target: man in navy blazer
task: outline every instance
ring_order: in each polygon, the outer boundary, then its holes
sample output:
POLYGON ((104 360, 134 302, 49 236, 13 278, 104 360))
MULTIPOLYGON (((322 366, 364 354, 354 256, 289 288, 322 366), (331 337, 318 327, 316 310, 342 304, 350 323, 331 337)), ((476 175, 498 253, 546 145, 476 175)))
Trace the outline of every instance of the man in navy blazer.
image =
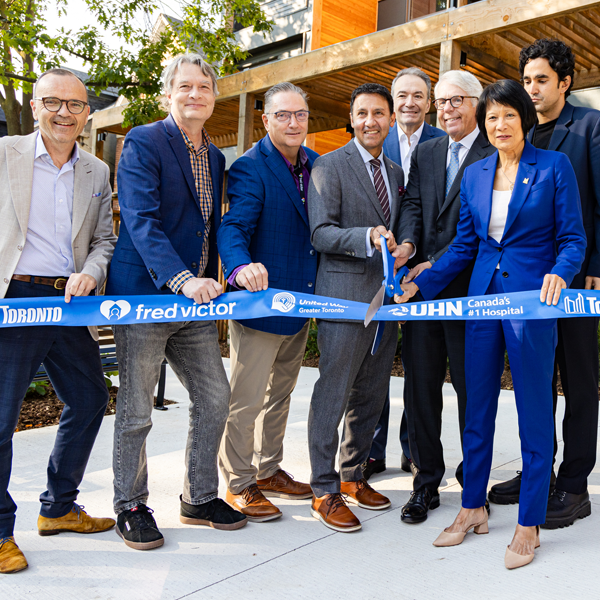
MULTIPOLYGON (((580 271, 573 279, 570 288, 600 290, 600 111, 574 106, 566 101, 573 84, 575 58, 570 48, 560 41, 541 39, 520 52, 520 72, 526 90, 534 102, 538 116, 538 125, 529 133, 528 140, 537 148, 559 151, 567 155, 576 174, 587 241, 585 258, 580 271)), ((595 464, 598 421, 598 357, 597 336, 599 317, 559 319, 556 359, 565 396, 566 408, 562 430, 564 444, 563 461, 555 478, 552 471, 551 488, 555 488, 549 499, 546 521, 542 528, 554 529, 571 525, 578 518, 583 518, 591 514, 591 505, 587 488, 587 479, 595 464)), ((521 478, 520 472, 515 479, 492 487, 489 500, 504 504, 518 501, 521 478)), ((554 405, 556 413, 556 385, 554 385, 554 405)), ((554 380, 556 384, 557 371, 555 366, 554 380)), ((555 434, 555 454, 558 447, 555 434)))
MULTIPOLYGON (((218 233, 218 244, 224 272, 230 285, 253 292, 273 287, 292 292, 313 293, 317 269, 317 254, 311 243, 306 198, 312 165, 318 154, 301 146, 307 136, 309 111, 305 91, 286 81, 266 91, 263 121, 268 134, 233 164, 229 172, 228 187, 230 209, 225 215, 218 233)), ((309 325, 308 319, 275 316, 259 319, 230 321, 232 395, 229 414, 219 456, 221 469, 227 483, 227 502, 253 521, 260 522, 279 518, 283 513, 264 496, 300 499, 311 498, 311 486, 296 481, 282 469, 283 443, 291 396, 296 383, 305 351, 309 325)))
MULTIPOLYGON (((394 102, 394 110, 396 118, 396 126, 391 127, 383 146, 384 154, 402 168, 405 174, 405 181, 408 182, 410 175, 411 157, 417 145, 432 139, 446 136, 445 132, 428 124, 425 119, 431 105, 431 80, 425 72, 415 66, 399 71, 392 83, 391 89, 394 102)), ((390 402, 388 394, 381 417, 377 425, 369 459, 363 466, 365 477, 368 480, 372 474, 386 471, 386 451, 389 423, 390 402)), ((400 438, 402 449, 401 467, 407 472, 415 471, 409 448, 406 408, 403 413, 400 430, 400 438)))
MULTIPOLYGON (((210 141, 203 125, 213 112, 217 89, 215 72, 198 54, 186 54, 175 58, 163 72, 164 90, 172 111, 165 120, 132 129, 127 135, 118 169, 118 185, 121 210, 121 228, 106 291, 108 295, 182 294, 200 304, 210 301, 222 293, 222 286, 216 281, 218 259, 215 240, 221 217, 220 208, 225 161, 223 155, 210 141)), ((242 527, 248 520, 217 497, 218 482, 217 453, 227 417, 230 389, 220 354, 215 321, 147 323, 114 326, 120 379, 115 426, 113 461, 117 532, 128 546, 143 551, 163 545, 164 540, 146 503, 149 495, 146 450, 146 439, 152 425, 151 418, 154 392, 164 357, 190 394, 190 424, 185 456, 186 471, 180 509, 180 520, 184 523, 230 530, 242 527)))

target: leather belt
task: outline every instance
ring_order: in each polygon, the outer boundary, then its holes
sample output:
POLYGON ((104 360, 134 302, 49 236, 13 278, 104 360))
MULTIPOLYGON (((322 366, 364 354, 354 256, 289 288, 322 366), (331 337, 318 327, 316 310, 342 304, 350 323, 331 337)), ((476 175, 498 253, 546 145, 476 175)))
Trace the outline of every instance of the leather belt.
POLYGON ((28 283, 32 282, 35 284, 39 284, 51 286, 58 290, 62 290, 66 288, 68 278, 63 277, 53 278, 40 277, 36 276, 20 275, 13 275, 11 279, 19 281, 28 283))

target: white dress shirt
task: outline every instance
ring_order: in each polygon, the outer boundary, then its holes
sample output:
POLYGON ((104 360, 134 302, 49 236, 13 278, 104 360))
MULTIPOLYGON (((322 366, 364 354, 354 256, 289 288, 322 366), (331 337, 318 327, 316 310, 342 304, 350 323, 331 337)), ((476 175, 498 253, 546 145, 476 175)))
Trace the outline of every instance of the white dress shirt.
MULTIPOLYGON (((469 134, 459 141, 461 147, 458 154, 459 162, 459 167, 463 162, 480 132, 479 128, 476 126, 474 130, 469 134)), ((446 168, 449 166, 451 157, 451 151, 450 146, 455 140, 451 137, 450 137, 447 155, 447 159, 446 168)))
MULTIPOLYGON (((492 205, 490 219, 488 229, 488 236, 492 238, 500 244, 505 228, 508 212, 509 204, 512 194, 511 190, 503 191, 493 190, 492 197, 492 205)), ((499 261, 496 267, 496 269, 499 269, 499 261)))
POLYGON ((41 134, 38 132, 33 168, 32 194, 26 239, 21 256, 15 270, 15 274, 51 277, 63 276, 67 277, 75 271, 72 249, 72 222, 74 183, 74 166, 79 159, 78 147, 76 143, 71 159, 59 169, 54 164, 45 147, 41 134))
POLYGON ((419 128, 410 137, 410 145, 409 143, 409 139, 405 132, 400 127, 399 123, 395 123, 398 130, 398 135, 401 161, 401 165, 405 176, 405 181, 407 184, 409 176, 412 155, 419 142, 424 129, 424 121, 419 128))

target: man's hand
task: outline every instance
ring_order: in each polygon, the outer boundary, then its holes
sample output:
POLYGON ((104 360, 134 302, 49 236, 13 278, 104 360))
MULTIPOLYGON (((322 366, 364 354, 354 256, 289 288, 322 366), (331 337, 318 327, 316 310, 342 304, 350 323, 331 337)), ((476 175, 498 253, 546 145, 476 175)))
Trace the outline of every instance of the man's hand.
POLYGON ((417 276, 425 270, 432 267, 432 262, 428 261, 419 264, 409 271, 408 275, 405 278, 405 282, 409 282, 414 280, 417 276))
POLYGON ((79 273, 75 273, 70 275, 65 288, 65 302, 69 303, 72 296, 86 296, 97 286, 97 282, 95 278, 87 274, 79 273))
POLYGON ((187 281, 180 290, 182 294, 200 304, 207 303, 216 298, 223 293, 223 289, 222 285, 213 279, 209 278, 194 278, 187 281))
POLYGON ((585 289, 588 290, 600 290, 600 277, 598 277, 586 276, 585 281, 585 289))
POLYGON ((546 274, 544 278, 539 301, 544 302, 548 305, 552 304, 557 306, 561 294, 561 290, 567 287, 566 283, 560 276, 556 275, 546 274))
POLYGON ((402 283, 400 286, 403 292, 403 295, 394 294, 394 301, 399 304, 408 302, 412 297, 414 297, 419 290, 419 287, 413 282, 408 283, 402 283))
POLYGON ((394 266, 394 273, 396 273, 408 260, 414 251, 414 247, 412 243, 406 242, 396 246, 395 252, 392 252, 392 256, 396 259, 394 266))
POLYGON ((235 282, 238 287, 246 289, 251 292, 255 292, 268 289, 268 272, 262 263, 250 263, 238 272, 235 282))
POLYGON ((372 244, 380 253, 382 251, 381 246, 381 241, 383 237, 387 240, 387 244, 388 250, 392 253, 396 250, 397 246, 394 235, 391 231, 387 230, 384 226, 378 226, 371 229, 370 236, 372 244))

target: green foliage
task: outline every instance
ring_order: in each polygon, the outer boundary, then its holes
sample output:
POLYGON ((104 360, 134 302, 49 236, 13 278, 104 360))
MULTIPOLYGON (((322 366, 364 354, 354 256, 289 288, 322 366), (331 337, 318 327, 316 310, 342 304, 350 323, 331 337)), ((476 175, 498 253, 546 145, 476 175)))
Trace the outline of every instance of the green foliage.
POLYGON ((118 371, 114 371, 112 372, 108 372, 104 373, 104 379, 108 389, 110 389, 113 385, 111 380, 110 377, 118 375, 118 371))
POLYGON ((23 129, 22 111, 26 129, 34 130, 28 102, 37 74, 65 63, 69 54, 83 59, 90 78, 87 84, 98 94, 108 87, 117 87, 130 103, 124 111, 124 126, 146 123, 163 116, 158 98, 161 92, 160 77, 164 62, 170 57, 188 50, 202 52, 220 75, 234 72, 238 62, 248 55, 237 45, 233 29, 234 21, 257 32, 269 32, 272 26, 261 9, 258 0, 175 0, 183 20, 168 19, 170 25, 154 30, 137 26, 135 17, 141 12, 154 21, 164 8, 159 0, 85 0, 89 11, 94 15, 97 25, 70 29, 63 27, 54 37, 46 32, 46 16, 49 10, 57 10, 68 24, 67 0, 0 0, 0 61, 0 84, 4 89, 4 95, 0 94, 0 105, 6 113, 9 135, 29 133, 23 129), (110 47, 101 39, 105 32, 119 38, 124 45, 116 49, 110 47), (16 90, 25 92, 23 107, 16 99, 16 90), (34 72, 33 64, 39 65, 34 72))
POLYGON ((28 388, 28 392, 35 392, 40 395, 45 396, 48 391, 49 386, 49 382, 45 381, 40 381, 36 382, 31 382, 28 388))
POLYGON ((315 357, 319 357, 320 353, 317 342, 318 327, 315 319, 310 319, 309 330, 304 359, 315 357))

